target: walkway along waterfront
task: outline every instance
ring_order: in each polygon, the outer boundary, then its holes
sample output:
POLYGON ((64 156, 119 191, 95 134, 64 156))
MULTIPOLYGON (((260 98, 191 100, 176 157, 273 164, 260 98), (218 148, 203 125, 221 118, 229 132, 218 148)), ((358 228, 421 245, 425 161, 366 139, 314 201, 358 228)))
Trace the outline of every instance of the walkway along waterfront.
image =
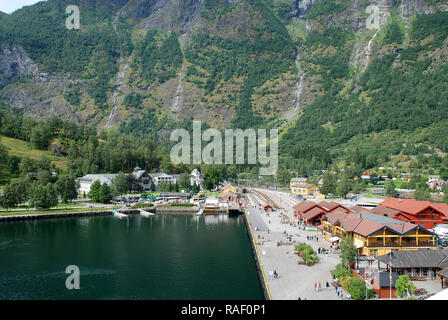
POLYGON ((292 202, 287 201, 279 195, 268 194, 263 191, 263 196, 255 196, 251 193, 247 195, 248 199, 245 215, 251 238, 251 243, 254 248, 256 261, 261 273, 260 278, 270 299, 275 300, 295 300, 299 299, 316 300, 335 300, 339 299, 333 287, 329 290, 325 288, 327 280, 330 284, 332 280, 331 272, 340 262, 337 254, 319 255, 320 262, 311 267, 298 263, 299 258, 295 251, 294 245, 303 242, 311 245, 316 252, 318 247, 329 247, 328 243, 319 237, 319 240, 307 240, 307 235, 318 235, 313 231, 303 230, 285 223, 279 215, 280 211, 293 221, 292 202), (282 208, 267 215, 262 208, 265 203, 259 203, 269 199, 282 208), (316 292, 313 285, 321 283, 322 290, 316 292), (288 242, 285 233, 290 235, 295 244, 288 242), (274 270, 279 276, 274 277, 274 270))
POLYGON ((248 210, 244 209, 245 215, 245 221, 248 234, 251 242, 252 250, 257 267, 258 272, 261 283, 264 293, 266 300, 272 300, 269 290, 268 284, 267 284, 264 271, 261 263, 258 251, 257 246, 252 229, 251 223, 249 221, 247 211, 248 210))

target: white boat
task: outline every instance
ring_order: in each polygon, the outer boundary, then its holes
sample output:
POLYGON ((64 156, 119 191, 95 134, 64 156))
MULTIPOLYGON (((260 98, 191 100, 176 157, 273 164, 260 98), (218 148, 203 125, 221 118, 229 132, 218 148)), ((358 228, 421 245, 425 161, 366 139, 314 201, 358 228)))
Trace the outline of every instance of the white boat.
POLYGON ((205 209, 203 208, 202 208, 195 214, 199 216, 202 215, 205 209))
POLYGON ((155 216, 155 214, 150 212, 144 211, 146 210, 139 209, 140 215, 147 218, 153 216, 155 216))
POLYGON ((112 211, 115 218, 121 219, 125 219, 129 217, 127 215, 114 210, 115 211, 112 211))

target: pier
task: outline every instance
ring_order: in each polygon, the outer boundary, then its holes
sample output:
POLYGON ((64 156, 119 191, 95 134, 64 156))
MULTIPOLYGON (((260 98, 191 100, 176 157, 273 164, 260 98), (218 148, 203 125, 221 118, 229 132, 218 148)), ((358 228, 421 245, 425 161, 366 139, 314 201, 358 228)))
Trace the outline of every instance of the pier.
POLYGON ((307 235, 319 235, 318 232, 302 230, 287 223, 283 223, 286 217, 279 214, 285 214, 292 222, 294 218, 292 207, 295 203, 291 198, 285 198, 279 193, 271 193, 267 191, 251 189, 246 196, 246 212, 245 217, 251 242, 265 295, 267 299, 278 300, 295 300, 299 299, 316 300, 337 300, 338 297, 333 287, 325 291, 326 282, 331 283, 332 279, 330 271, 334 269, 340 260, 336 254, 319 255, 320 262, 311 267, 298 263, 299 258, 295 251, 294 245, 302 242, 311 245, 316 252, 318 247, 326 247, 330 245, 319 236, 319 241, 313 240, 307 240, 307 235), (269 215, 264 212, 263 208, 267 203, 275 208, 269 215), (322 291, 314 291, 314 284, 321 282, 322 291), (285 233, 291 236, 292 242, 287 241, 285 233), (274 269, 278 274, 278 278, 273 277, 274 269))

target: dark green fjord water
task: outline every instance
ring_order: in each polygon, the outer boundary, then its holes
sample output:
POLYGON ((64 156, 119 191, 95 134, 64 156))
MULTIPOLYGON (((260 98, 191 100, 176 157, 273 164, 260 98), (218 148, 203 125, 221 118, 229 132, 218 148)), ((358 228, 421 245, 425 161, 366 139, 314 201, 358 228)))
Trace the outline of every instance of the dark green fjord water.
POLYGON ((70 218, 0 223, 0 299, 207 299, 216 300, 239 299, 264 299, 243 217, 211 216, 202 217, 161 215, 149 218, 131 215, 129 220, 120 220, 111 216, 70 218), (68 276, 65 272, 67 265, 77 265, 80 270, 80 290, 66 290, 65 281, 68 276))

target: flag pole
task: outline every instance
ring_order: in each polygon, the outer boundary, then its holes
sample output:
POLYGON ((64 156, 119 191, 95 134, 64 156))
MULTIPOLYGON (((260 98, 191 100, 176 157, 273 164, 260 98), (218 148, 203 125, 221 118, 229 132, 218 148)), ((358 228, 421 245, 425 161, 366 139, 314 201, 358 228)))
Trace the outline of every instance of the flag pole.
POLYGON ((390 267, 389 265, 390 269, 390 301, 392 298, 392 249, 389 254, 390 256, 390 267))

